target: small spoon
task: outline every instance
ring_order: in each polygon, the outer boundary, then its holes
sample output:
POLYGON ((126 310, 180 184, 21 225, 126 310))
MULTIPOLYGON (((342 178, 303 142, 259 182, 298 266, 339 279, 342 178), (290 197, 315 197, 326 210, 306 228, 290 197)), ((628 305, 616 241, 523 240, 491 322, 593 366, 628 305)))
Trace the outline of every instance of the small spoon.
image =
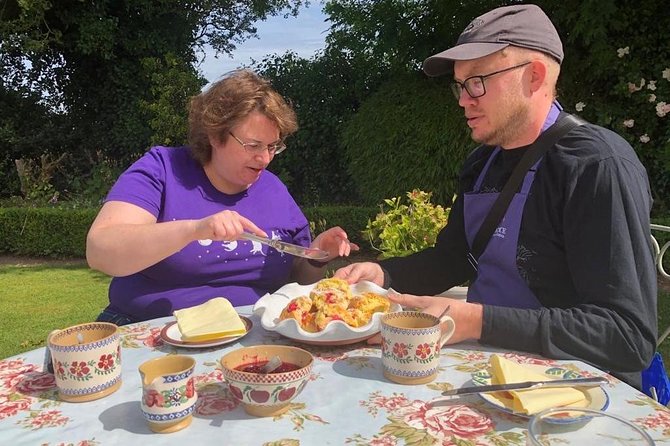
POLYGON ((440 319, 448 313, 450 309, 450 303, 440 315, 438 318, 439 319, 440 319))
POLYGON ((266 374, 270 373, 275 370, 282 365, 282 362, 279 356, 275 355, 262 367, 261 368, 261 373, 266 374))

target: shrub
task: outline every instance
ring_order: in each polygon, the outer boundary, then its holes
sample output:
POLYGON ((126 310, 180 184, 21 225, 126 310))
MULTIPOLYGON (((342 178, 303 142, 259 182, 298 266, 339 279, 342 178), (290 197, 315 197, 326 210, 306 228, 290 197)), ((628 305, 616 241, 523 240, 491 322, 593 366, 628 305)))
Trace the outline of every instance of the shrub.
POLYGON ((321 207, 314 207, 302 209, 309 221, 312 222, 312 230, 315 235, 330 227, 339 226, 345 230, 350 240, 362 247, 364 243, 367 239, 364 234, 367 222, 376 214, 378 208, 372 207, 342 206, 325 206, 321 207))
POLYGON ((349 121, 343 134, 343 143, 346 148, 351 175, 365 203, 379 203, 384 197, 397 196, 415 188, 432 191, 434 202, 448 206, 456 190, 459 170, 465 157, 475 146, 464 123, 463 113, 448 87, 449 79, 426 79, 421 73, 395 79, 382 86, 379 91, 366 100, 356 115, 349 121))
POLYGON ((417 189, 407 193, 408 204, 404 203, 400 196, 384 200, 385 206, 381 204, 381 211, 376 217, 374 221, 368 221, 365 234, 374 249, 381 252, 380 258, 405 256, 432 246, 435 244, 438 232, 447 224, 449 208, 445 209, 439 205, 434 205, 430 202, 431 194, 417 189))

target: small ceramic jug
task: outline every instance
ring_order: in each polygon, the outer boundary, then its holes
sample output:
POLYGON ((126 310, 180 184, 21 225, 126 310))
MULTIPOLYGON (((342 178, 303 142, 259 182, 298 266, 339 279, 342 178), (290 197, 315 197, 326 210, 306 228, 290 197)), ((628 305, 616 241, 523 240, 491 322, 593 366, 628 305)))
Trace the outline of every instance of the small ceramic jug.
POLYGON ((192 420, 192 414, 197 397, 193 375, 196 360, 190 357, 181 355, 169 355, 163 357, 152 359, 141 364, 138 369, 142 379, 142 392, 141 409, 150 429, 158 433, 168 433, 175 432, 189 426, 192 420))
POLYGON ((439 318, 429 314, 415 311, 403 311, 384 314, 381 320, 382 350, 382 358, 383 374, 387 379, 402 384, 423 384, 432 381, 436 376, 438 371, 440 350, 453 334, 455 327, 454 319, 446 315, 439 318), (446 324, 446 330, 442 331, 440 324, 446 324))
POLYGON ((102 398, 116 391, 121 386, 121 353, 118 328, 115 324, 103 322, 95 322, 77 325, 61 330, 55 330, 46 338, 60 399, 70 402, 84 402, 102 398))

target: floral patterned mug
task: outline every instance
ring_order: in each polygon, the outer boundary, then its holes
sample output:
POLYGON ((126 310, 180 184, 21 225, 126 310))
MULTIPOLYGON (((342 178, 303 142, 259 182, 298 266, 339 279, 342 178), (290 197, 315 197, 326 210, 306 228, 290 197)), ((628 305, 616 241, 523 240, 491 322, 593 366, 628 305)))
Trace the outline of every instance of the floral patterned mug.
POLYGON ((197 398, 193 374, 196 362, 194 358, 182 355, 169 355, 146 361, 139 366, 139 372, 142 378, 142 392, 141 409, 150 429, 158 433, 169 433, 178 431, 190 425, 194 408, 197 398))
POLYGON ((382 350, 382 363, 384 376, 391 381, 403 384, 423 384, 434 380, 438 372, 440 349, 454 333, 455 323, 451 317, 445 315, 439 318, 429 314, 416 311, 404 311, 384 314, 381 320, 382 350), (446 325, 446 329, 442 331, 441 324, 446 325))
POLYGON ((62 330, 56 330, 49 334, 47 342, 60 399, 70 402, 84 402, 102 398, 116 391, 121 386, 121 364, 120 339, 118 327, 114 324, 103 322, 95 322, 76 325, 62 330))

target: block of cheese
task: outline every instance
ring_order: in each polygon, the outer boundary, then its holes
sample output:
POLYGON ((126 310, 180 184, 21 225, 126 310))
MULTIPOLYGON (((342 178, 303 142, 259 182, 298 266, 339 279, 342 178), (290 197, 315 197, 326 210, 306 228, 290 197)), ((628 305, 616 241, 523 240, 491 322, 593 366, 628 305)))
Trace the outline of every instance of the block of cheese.
MULTIPOLYGON (((578 388, 570 387, 544 388, 491 393, 492 397, 516 413, 531 415, 550 407, 570 406, 583 407, 586 403, 586 394, 578 388)), ((537 373, 515 362, 506 359, 495 354, 490 357, 492 384, 505 384, 529 381, 544 381, 551 379, 543 374, 537 373)))
POLYGON ((241 335, 246 333, 246 327, 229 301, 226 298, 218 297, 196 306, 173 311, 184 342, 199 342, 231 336, 241 335))

